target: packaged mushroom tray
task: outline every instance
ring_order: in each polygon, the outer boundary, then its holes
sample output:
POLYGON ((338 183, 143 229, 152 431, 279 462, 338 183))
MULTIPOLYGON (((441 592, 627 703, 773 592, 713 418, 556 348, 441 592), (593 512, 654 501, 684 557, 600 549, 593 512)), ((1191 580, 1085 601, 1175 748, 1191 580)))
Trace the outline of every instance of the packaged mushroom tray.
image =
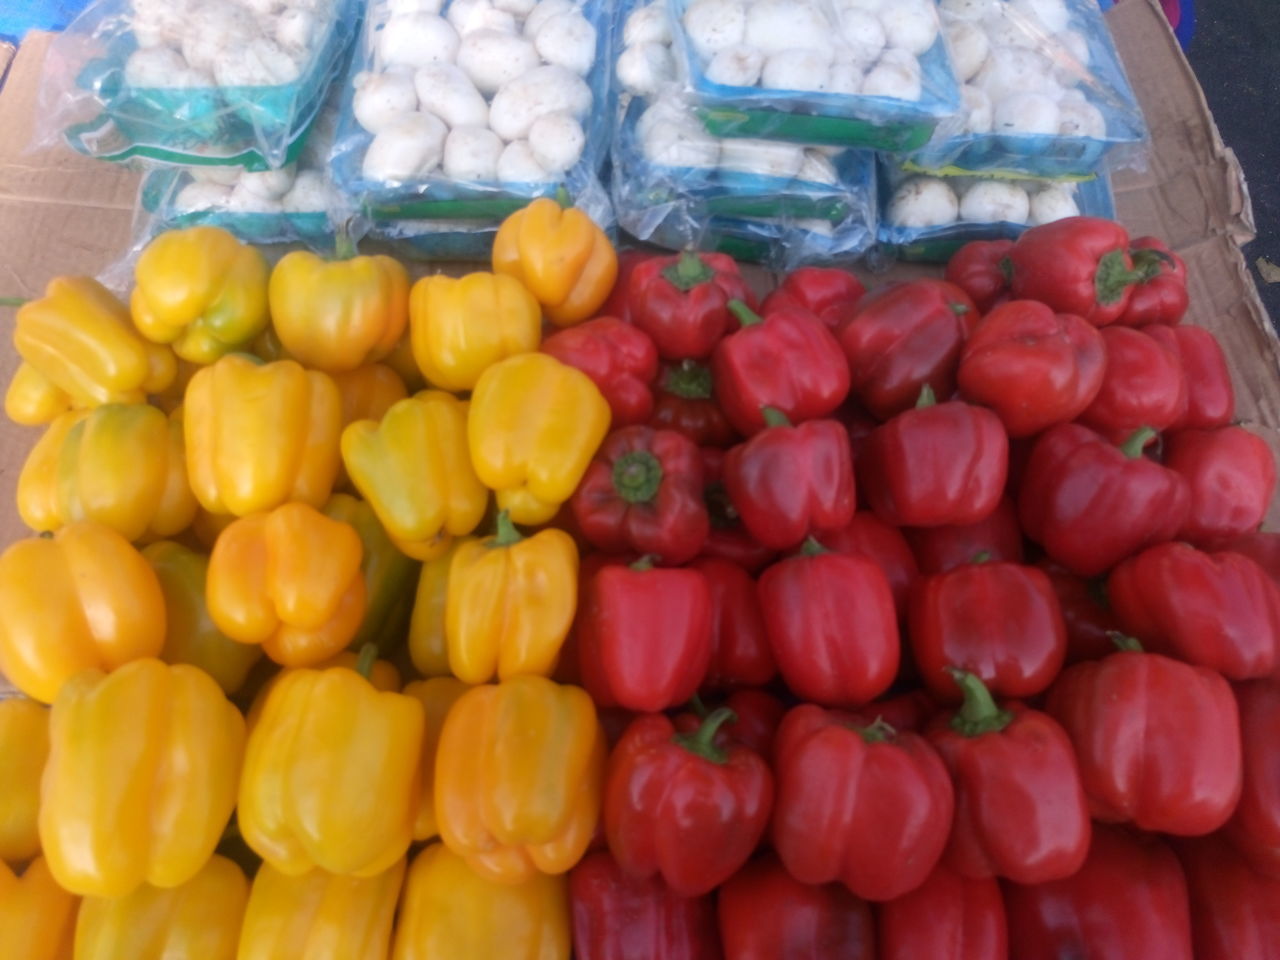
POLYGON ((668 216, 653 227, 647 242, 673 250, 693 249, 727 254, 737 260, 761 264, 773 270, 787 272, 806 266, 848 265, 862 257, 876 242, 875 226, 851 221, 839 224, 820 219, 712 216, 703 211, 690 216, 688 209, 670 211, 668 216))

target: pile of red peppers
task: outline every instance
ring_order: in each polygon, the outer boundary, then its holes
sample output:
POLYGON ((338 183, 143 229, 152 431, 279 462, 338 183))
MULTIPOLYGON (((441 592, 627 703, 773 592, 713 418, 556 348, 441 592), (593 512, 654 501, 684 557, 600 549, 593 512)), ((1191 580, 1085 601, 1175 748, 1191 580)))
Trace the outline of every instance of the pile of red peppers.
POLYGON ((1186 266, 1166 245, 1103 220, 1079 217, 959 250, 942 278, 896 283, 868 292, 851 273, 810 267, 791 274, 760 303, 731 259, 721 255, 626 256, 611 313, 549 340, 546 349, 592 376, 611 404, 615 426, 560 520, 584 547, 580 611, 560 678, 583 684, 600 707, 613 741, 597 847, 571 874, 575 951, 581 960, 1276 960, 1280 945, 1280 535, 1258 532, 1275 490, 1275 464, 1266 442, 1234 422, 1234 392, 1223 353, 1211 332, 1181 323, 1188 306, 1186 266))

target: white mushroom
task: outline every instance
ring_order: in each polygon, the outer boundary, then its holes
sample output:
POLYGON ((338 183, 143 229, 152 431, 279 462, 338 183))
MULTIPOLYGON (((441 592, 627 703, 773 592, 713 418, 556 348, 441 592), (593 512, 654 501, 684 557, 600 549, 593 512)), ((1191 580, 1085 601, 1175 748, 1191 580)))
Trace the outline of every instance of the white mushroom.
POLYGON ((596 56, 597 36, 594 26, 577 11, 558 15, 547 20, 536 33, 534 43, 537 53, 545 63, 560 65, 582 76, 589 72, 596 56))
POLYGON ((242 172, 238 179, 237 188, 257 195, 269 200, 279 200, 292 188, 296 179, 296 168, 291 165, 275 170, 242 172))
POLYGON ((831 64, 831 57, 827 51, 819 49, 789 49, 771 54, 765 62, 761 72, 760 86, 768 89, 798 91, 825 91, 831 64))
POLYGON ((745 26, 745 43, 761 50, 767 55, 795 49, 819 50, 829 54, 836 34, 836 27, 825 14, 820 6, 810 0, 755 0, 747 11, 745 26))
POLYGON ((174 198, 173 207, 175 212, 181 214, 224 207, 231 196, 231 188, 223 184, 193 180, 182 188, 174 198))
POLYGON ((657 1, 633 10, 626 20, 623 31, 623 44, 628 47, 643 43, 670 44, 673 40, 667 11, 663 0, 657 1))
POLYGON ((1067 28, 1070 18, 1069 12, 1063 0, 1011 0, 1009 5, 1011 12, 1022 15, 1041 29, 1049 33, 1059 33, 1067 28))
POLYGON ((712 57, 705 70, 705 77, 714 83, 730 86, 745 87, 753 86, 760 80, 764 59, 763 54, 756 48, 740 44, 720 50, 712 57))
POLYGON ((962 106, 965 113, 965 130, 976 135, 992 132, 994 121, 994 108, 990 98, 984 91, 971 85, 964 85, 961 89, 962 106))
POLYGON ((261 18, 275 18, 286 6, 284 0, 236 0, 239 4, 261 18))
POLYGON ((958 20, 949 24, 945 30, 953 65, 957 78, 962 82, 967 82, 977 74, 989 55, 990 47, 986 33, 976 23, 966 20, 958 20))
POLYGON ((1044 37, 1043 31, 1025 19, 1012 12, 1006 4, 1000 4, 997 9, 982 21, 982 26, 987 34, 992 47, 1004 46, 1031 49, 1043 49, 1044 37))
POLYGON ((617 78, 626 91, 639 96, 653 96, 666 84, 674 80, 676 76, 676 66, 670 47, 654 42, 644 42, 626 48, 618 58, 616 65, 617 78))
POLYGON ((1047 186, 1030 197, 1030 224, 1040 225, 1079 215, 1080 211, 1077 203, 1071 191, 1059 185, 1047 186))
POLYGON ((455 59, 461 41, 457 32, 449 22, 436 14, 420 12, 391 18, 380 33, 379 43, 380 62, 385 66, 402 66, 415 68, 438 62, 451 62, 455 59))
POLYGON ((1041 135, 1059 133, 1060 113, 1057 103, 1046 95, 1034 93, 1017 93, 999 101, 995 106, 993 124, 994 132, 1003 133, 1041 135))
POLYGON ((1080 99, 1065 99, 1059 102, 1059 123, 1058 132, 1065 136, 1086 137, 1100 140, 1107 136, 1106 120, 1098 108, 1081 97, 1080 99))
POLYGON ((1088 42, 1084 36, 1076 31, 1068 30, 1058 35, 1057 39, 1060 47, 1053 51, 1053 60, 1055 65, 1054 76, 1064 87, 1074 87, 1089 79, 1088 67, 1091 61, 1091 57, 1088 42))
POLYGON ((878 59, 887 42, 885 30, 879 18, 863 10, 847 9, 840 15, 840 27, 841 37, 851 50, 854 57, 862 63, 870 63, 878 59))
POLYGON ((497 166, 497 179, 505 183, 542 183, 552 179, 549 173, 537 162, 527 141, 517 140, 507 145, 500 156, 497 166))
POLYGON ((214 66, 214 76, 221 86, 269 86, 294 82, 300 74, 298 63, 271 39, 258 37, 245 44, 226 49, 214 66))
POLYGON ((589 113, 592 102, 591 90, 579 76, 563 67, 552 65, 546 65, 534 69, 512 80, 500 88, 490 104, 490 127, 507 142, 526 138, 534 121, 545 114, 562 111, 579 118, 589 113))
POLYGON ((243 168, 232 166, 211 165, 209 166, 195 166, 188 168, 188 173, 194 181, 212 183, 230 187, 238 183, 243 168))
POLYGON ((414 75, 413 81, 417 92, 416 98, 426 112, 438 117, 451 127, 470 126, 486 127, 489 122, 489 105, 466 74, 459 67, 452 64, 433 64, 420 68, 414 75))
POLYGON ((783 179, 792 179, 799 173, 805 162, 805 152, 802 146, 785 142, 742 138, 725 138, 721 146, 719 163, 720 169, 783 179))
POLYGON ((282 209, 287 212, 296 213, 309 213, 324 212, 336 206, 337 196, 335 190, 322 173, 315 170, 300 171, 293 186, 281 199, 282 209))
POLYGON ((894 0, 835 0, 835 9, 838 16, 843 14, 847 10, 855 10, 872 14, 876 14, 891 5, 894 0))
POLYGON ((205 0, 190 9, 183 23, 182 53, 190 67, 213 74, 219 60, 260 36, 260 29, 254 15, 243 7, 218 0, 205 0))
POLYGON ((563 112, 553 112, 539 117, 530 128, 528 142, 534 157, 542 168, 557 175, 568 170, 579 160, 585 147, 585 134, 581 125, 575 117, 563 112))
POLYGON ((498 9, 486 0, 454 0, 445 16, 462 38, 477 30, 495 30, 506 33, 519 33, 517 19, 508 11, 498 9))
POLYGON ((443 0, 387 0, 386 7, 391 16, 419 13, 431 13, 436 14, 440 13, 443 6, 443 0))
POLYGON ((836 185, 839 181, 839 176, 833 161, 821 152, 806 148, 801 166, 796 175, 797 179, 807 182, 828 185, 836 185))
POLYGON ((643 113, 637 122, 636 131, 640 139, 642 151, 648 160, 659 165, 675 167, 712 168, 719 163, 722 142, 709 134, 695 116, 676 99, 659 99, 643 113))
POLYGON ((688 39, 701 58, 708 59, 720 50, 740 44, 744 41, 747 20, 745 6, 738 0, 693 0, 685 9, 682 21, 688 39))
POLYGON ((183 88, 200 86, 198 79, 204 75, 189 68, 182 55, 167 47, 146 47, 134 51, 125 62, 124 79, 127 86, 138 88, 183 88))
POLYGON ((283 207, 279 199, 266 197, 245 188, 242 183, 231 191, 224 204, 224 208, 229 212, 236 213, 270 214, 282 212, 283 207))
POLYGON ((999 12, 1002 0, 940 0, 939 8, 945 16, 963 20, 980 21, 999 12))
POLYGON ((856 95, 862 91, 864 76, 864 68, 857 62, 850 59, 838 59, 832 65, 828 74, 825 88, 826 92, 847 95, 856 95))
POLYGON ((437 167, 442 159, 447 127, 439 118, 427 113, 417 113, 403 116, 377 134, 368 148, 363 161, 362 172, 366 179, 381 182, 407 181, 424 177, 437 167))
POLYGON ((518 18, 524 18, 530 15, 538 4, 538 0, 493 0, 493 4, 496 9, 509 13, 518 18))
POLYGON ((375 134, 401 116, 414 112, 418 106, 418 98, 415 89, 413 75, 399 70, 382 73, 362 72, 355 77, 353 83, 356 89, 352 103, 352 114, 363 129, 375 134))
POLYGON ((492 30, 478 30, 468 34, 462 41, 457 54, 457 63, 481 93, 488 95, 495 94, 502 85, 536 68, 540 61, 533 44, 527 38, 492 30))
POLYGON ((1056 96, 1061 89, 1052 75, 1050 61, 1038 52, 1021 47, 993 47, 988 59, 972 80, 973 84, 984 90, 994 102, 999 102, 1014 94, 1037 93, 1056 96))
POLYGON ((888 211, 888 221, 898 226, 910 228, 924 228, 942 226, 955 222, 959 212, 959 203, 951 187, 942 179, 922 176, 909 178, 897 188, 891 199, 888 211))
POLYGON ((966 191, 960 203, 960 218, 966 221, 981 223, 1026 223, 1030 212, 1030 202, 1026 191, 1015 183, 997 180, 985 180, 975 184, 966 191))
POLYGON ((140 47, 146 47, 166 45, 177 46, 181 44, 189 9, 190 0, 133 0, 131 28, 140 47))
POLYGON ((281 48, 296 57, 304 55, 312 48, 319 30, 319 24, 313 12, 299 8, 288 8, 281 13, 275 24, 274 38, 281 48))
POLYGON ((880 12, 880 20, 884 28, 889 46, 906 51, 912 55, 919 56, 931 48, 936 40, 939 28, 935 7, 927 0, 899 0, 880 12))
POLYGON ((918 63, 912 55, 902 50, 885 50, 880 60, 867 74, 863 81, 861 93, 868 96, 883 96, 911 102, 919 101, 923 92, 921 71, 918 63))
MULTIPOLYGON (((574 12, 579 7, 571 0, 541 0, 524 21, 523 31, 525 36, 533 40, 542 26, 547 20, 564 13, 574 12)), ((455 4, 459 1, 454 0, 455 4)))
POLYGON ((498 161, 504 150, 504 145, 500 138, 486 127, 474 126, 458 126, 451 130, 445 142, 442 168, 445 175, 453 179, 465 181, 492 181, 498 178, 498 161))

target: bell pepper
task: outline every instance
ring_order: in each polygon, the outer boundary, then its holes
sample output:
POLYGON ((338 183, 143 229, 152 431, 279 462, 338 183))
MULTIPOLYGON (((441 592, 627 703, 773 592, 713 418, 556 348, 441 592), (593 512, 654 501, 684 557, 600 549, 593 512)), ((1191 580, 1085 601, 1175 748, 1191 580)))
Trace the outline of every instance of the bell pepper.
POLYGON ((683 564, 699 553, 710 531, 710 521, 703 500, 703 466, 700 452, 691 439, 671 430, 655 430, 644 425, 619 428, 608 436, 588 468, 570 502, 578 529, 595 548, 610 553, 636 552, 660 557, 665 564, 683 564))
POLYGON ((221 632, 239 643, 260 644, 271 659, 286 666, 308 666, 326 658, 348 646, 362 625, 367 603, 367 588, 360 567, 364 551, 358 534, 350 525, 330 518, 303 503, 288 503, 272 511, 240 518, 222 532, 213 548, 207 573, 206 600, 210 617, 221 632))
POLYGON ((268 324, 268 264, 259 250, 241 242, 225 229, 203 226, 165 232, 148 244, 137 261, 131 307, 133 322, 144 337, 158 344, 172 344, 175 354, 193 363, 208 364, 229 352, 244 349, 268 324))
POLYGON ((954 805, 951 782, 943 762, 921 735, 895 731, 883 723, 864 724, 856 717, 805 704, 790 710, 775 739, 775 772, 778 786, 771 835, 773 847, 791 875, 802 883, 819 884, 839 880, 859 898, 878 901, 892 900, 920 886, 934 869, 946 846, 954 805))
POLYGON ((726 453, 723 470, 724 487, 747 532, 764 546, 779 551, 799 546, 810 534, 848 525, 855 511, 855 486, 849 444, 844 430, 834 420, 814 420, 793 426, 781 412, 766 407, 765 416, 768 427, 726 453))
POLYGON ((801 698, 828 706, 850 706, 868 703, 889 688, 899 667, 899 638, 897 616, 888 582, 875 560, 832 552, 810 539, 798 554, 769 567, 760 577, 758 591, 766 631, 779 671, 788 687, 801 698))
POLYGON ((1176 841, 1173 846, 1184 872, 1188 889, 1194 954, 1197 960, 1271 960, 1280 941, 1280 879, 1260 874, 1240 854, 1217 836, 1176 841))
POLYGON ((1132 822, 1141 829, 1183 836, 1203 835, 1219 828, 1229 819, 1241 794, 1242 747, 1237 706, 1228 683, 1216 672, 1143 651, 1133 638, 1121 638, 1122 649, 1102 660, 1077 664, 1063 672, 1050 690, 1046 708, 1072 739, 1093 818, 1106 822, 1132 822))
POLYGON ((762 305, 763 312, 767 314, 782 309, 806 311, 816 317, 828 328, 837 333, 850 320, 866 290, 860 280, 847 270, 837 268, 803 267, 788 273, 773 291, 769 293, 762 305))
POLYGON ((497 494, 498 508, 509 511, 515 523, 536 524, 546 523, 572 495, 609 428, 610 407, 589 377, 545 354, 533 353, 512 357, 486 369, 471 396, 468 429, 471 459, 478 478, 497 494))
POLYGON ((647 423, 654 413, 653 383, 657 377, 659 368, 657 350, 651 338, 637 327, 611 316, 602 316, 575 327, 557 332, 542 342, 541 350, 565 364, 576 368, 591 378, 610 406, 612 423, 617 427, 647 423))
POLYGON ((1235 393, 1225 356, 1216 337, 1208 330, 1187 325, 1172 327, 1156 325, 1142 328, 1142 332, 1163 345, 1180 359, 1185 375, 1187 391, 1186 411, 1170 425, 1170 429, 1192 428, 1207 429, 1231 424, 1235 411, 1235 393))
POLYGON ((0 698, 0 782, 6 786, 0 798, 0 861, 19 863, 33 859, 40 851, 37 820, 40 802, 40 780, 49 751, 48 710, 37 702, 21 697, 0 698))
POLYGON ((650 426, 661 429, 670 429, 684 434, 701 447, 726 447, 737 441, 737 435, 714 397, 713 378, 709 366, 687 359, 677 363, 663 364, 655 388, 654 412, 648 422, 650 426))
POLYGON ((1101 580, 1086 580, 1074 575, 1051 560, 1046 559, 1039 562, 1038 566, 1048 577, 1058 600, 1067 634, 1066 664, 1073 664, 1085 660, 1101 659, 1115 650, 1110 634, 1121 631, 1121 627, 1105 596, 1105 582, 1101 580))
POLYGON ((452 706, 472 687, 453 677, 440 676, 407 684, 402 693, 418 700, 423 705, 425 728, 421 769, 422 785, 412 833, 416 842, 435 838, 439 833, 435 811, 434 781, 439 742, 445 720, 452 706))
POLYGON ((132 662, 108 675, 94 669, 82 671, 64 685, 50 714, 50 751, 43 778, 39 828, 42 849, 54 876, 63 888, 83 896, 123 897, 145 883, 166 888, 185 884, 208 862, 233 810, 245 736, 245 720, 207 673, 186 664, 168 665, 150 658, 132 662))
POLYGON ((72 405, 71 396, 56 386, 43 374, 26 362, 20 362, 5 393, 5 412, 9 419, 23 426, 38 426, 46 424, 70 410, 72 405))
POLYGON ((607 236, 584 212, 573 208, 564 209, 554 199, 540 198, 505 219, 495 237, 492 255, 492 268, 495 273, 513 276, 525 286, 543 307, 546 318, 557 326, 570 326, 592 317, 609 296, 617 277, 618 263, 615 251, 607 236))
POLYGON ((660 875, 676 894, 689 897, 705 895, 732 876, 754 852, 767 826, 773 803, 774 783, 769 767, 759 755, 739 742, 720 747, 714 741, 719 728, 734 717, 730 708, 720 708, 706 718, 696 733, 677 733, 670 719, 658 713, 635 718, 610 756, 606 777, 603 819, 608 846, 623 871, 639 880, 660 875))
POLYGON ((1072 877, 1034 886, 1007 885, 1004 890, 1011 956, 1021 960, 1060 960, 1067 957, 1083 957, 1092 960, 1193 960, 1186 881, 1175 856, 1159 838, 1136 836, 1113 827, 1095 826, 1089 854, 1082 869, 1072 877))
POLYGON ((971 402, 992 408, 1012 437, 1032 436, 1055 424, 1071 421, 1086 410, 1102 388, 1107 364, 1107 344, 1099 330, 1076 315, 1054 313, 1048 306, 1031 301, 1012 301, 994 309, 980 323, 963 347, 956 380, 963 396, 971 402))
POLYGON ((879 700, 866 706, 861 712, 863 716, 868 716, 882 721, 898 731, 923 732, 931 719, 939 713, 942 708, 927 691, 918 688, 904 694, 879 700))
POLYGON ((1133 287, 1128 306, 1117 322, 1124 325, 1139 327, 1154 324, 1173 326, 1180 323, 1187 311, 1190 301, 1187 285, 1187 269, 1184 261, 1164 243, 1155 237, 1146 236, 1134 239, 1130 245, 1130 254, 1140 278, 1133 287))
MULTIPOLYGON (((272 691, 282 680, 298 668, 286 668, 274 672, 258 689, 251 702, 246 716, 247 728, 250 734, 256 727, 272 691)), ((399 670, 388 660, 374 659, 368 669, 367 678, 375 691, 396 693, 401 691, 402 683, 399 670)), ((350 650, 345 650, 307 668, 314 671, 342 668, 360 673, 363 669, 361 658, 367 648, 362 646, 360 654, 350 650)))
POLYGON ((704 683, 709 688, 765 686, 776 676, 776 668, 766 632, 755 582, 745 568, 726 560, 703 556, 689 565, 705 577, 710 589, 712 618, 711 631, 711 656, 704 683))
POLYGON ((19 877, 0 859, 0 941, 11 954, 24 960, 72 960, 78 898, 59 887, 42 857, 36 857, 19 877))
POLYGON ((208 512, 241 515, 272 509, 293 499, 319 508, 328 500, 340 464, 339 439, 342 427, 342 400, 332 379, 322 372, 306 370, 292 359, 262 364, 241 355, 228 355, 196 373, 189 385, 183 405, 188 475, 197 500, 208 512))
POLYGON ((519 882, 496 882, 473 870, 465 859, 440 844, 431 845, 417 855, 406 879, 391 960, 437 960, 441 958, 466 958, 470 960, 570 960, 570 911, 565 877, 534 873, 519 882))
POLYGON ((424 714, 421 702, 411 696, 377 690, 367 679, 377 650, 367 645, 355 670, 343 667, 287 670, 270 690, 248 738, 239 794, 238 822, 244 840, 268 864, 286 876, 299 876, 316 867, 338 874, 371 877, 388 869, 404 856, 411 839, 420 788, 424 714))
POLYGON ((586 578, 575 630, 583 684, 600 706, 621 706, 634 711, 658 711, 686 702, 702 684, 710 664, 713 625, 712 592, 706 576, 697 569, 655 568, 647 557, 629 566, 613 563, 604 565, 586 578))
POLYGON ((497 685, 476 686, 462 695, 450 708, 438 744, 435 774, 435 812, 441 839, 479 875, 494 882, 522 883, 538 873, 559 874, 568 871, 584 855, 599 818, 606 746, 593 702, 581 688, 558 685, 543 677, 518 676, 497 685))
POLYGON ((1221 548, 1248 556, 1260 565, 1274 581, 1280 584, 1280 533, 1256 531, 1223 544, 1221 548))
POLYGON ((597 315, 617 318, 630 325, 629 285, 631 276, 640 265, 658 256, 651 252, 635 249, 624 249, 617 252, 618 262, 617 277, 612 290, 599 310, 597 315))
POLYGON ((9 545, 0 558, 0 672, 21 692, 44 703, 52 703, 65 681, 85 669, 113 670, 139 658, 158 656, 163 646, 166 627, 164 598, 155 574, 138 551, 113 530, 90 520, 63 526, 52 538, 32 537, 9 545))
POLYGON ((793 960, 876 960, 875 931, 871 909, 838 884, 808 885, 793 879, 772 854, 748 864, 722 886, 717 899, 717 912, 725 960, 771 960, 784 957, 793 960))
POLYGON ((1199 545, 1218 544, 1256 530, 1264 520, 1276 487, 1276 465, 1270 448, 1265 440, 1243 428, 1229 426, 1211 430, 1185 429, 1167 437, 1163 452, 1164 465, 1187 479, 1190 495, 1189 514, 1179 533, 1180 538, 1199 545))
POLYGON ((450 672, 449 652, 446 631, 446 610, 450 571, 454 555, 462 545, 471 543, 474 538, 464 537, 453 541, 445 553, 422 563, 413 598, 407 638, 408 652, 415 669, 425 677, 449 676, 450 672))
POLYGON ((370 877, 338 876, 317 868, 296 876, 284 875, 265 862, 258 870, 249 893, 236 960, 289 960, 298 956, 311 960, 386 960, 390 949, 394 915, 407 865, 402 858, 386 870, 370 877))
POLYGON ((1106 348, 1106 368, 1101 387, 1094 399, 1079 416, 1079 421, 1116 443, 1122 442, 1143 426, 1162 432, 1183 418, 1188 408, 1186 377, 1177 354, 1143 331, 1116 326, 1103 330, 1102 335, 1106 348))
POLYGON ((414 284, 408 304, 413 355, 424 377, 435 388, 456 392, 471 391, 484 370, 505 358, 538 350, 542 326, 541 308, 534 295, 512 276, 477 271, 460 278, 437 275, 422 278, 414 284))
POLYGON ((172 958, 201 958, 205 960, 236 960, 249 885, 240 867, 227 858, 215 855, 189 881, 168 890, 146 885, 117 900, 93 896, 85 897, 78 912, 75 949, 78 960, 168 960, 172 958))
POLYGON ((899 621, 905 617, 906 605, 910 587, 921 574, 911 547, 900 530, 881 521, 868 511, 858 511, 845 527, 822 532, 821 545, 836 553, 864 557, 876 563, 884 574, 890 587, 899 621))
POLYGON ((926 384, 938 395, 947 399, 954 392, 957 364, 970 327, 979 320, 976 306, 962 290, 936 278, 886 286, 867 295, 859 302, 857 312, 838 334, 852 375, 851 392, 876 419, 884 421, 912 407, 926 384))
POLYGON ((1004 489, 1008 467, 1008 437, 998 417, 989 410, 960 402, 935 403, 931 390, 926 386, 915 409, 901 413, 874 431, 864 447, 858 478, 871 508, 880 520, 894 525, 925 527, 973 524, 987 518, 997 506, 1004 489))
POLYGON ((1144 278, 1142 272, 1135 269, 1129 250, 1130 240, 1126 230, 1114 221, 1091 217, 1073 217, 1032 228, 1024 232, 1008 253, 1011 274, 1010 289, 1014 300, 1038 300, 1056 312, 1077 315, 1099 327, 1116 322, 1128 307, 1134 286, 1144 278))
POLYGON ((630 322, 651 337, 660 355, 667 360, 706 360, 723 337, 737 326, 737 320, 729 305, 737 300, 754 310, 756 301, 735 263, 727 254, 691 252, 654 258, 636 267, 628 282, 628 309, 630 322))
POLYGON ((139 336, 130 321, 129 309, 97 281, 86 277, 56 277, 49 282, 44 297, 26 302, 17 310, 13 335, 14 347, 24 362, 6 399, 6 407, 27 412, 23 422, 31 422, 39 414, 61 411, 61 403, 54 403, 55 390, 66 396, 72 407, 92 407, 107 403, 137 403, 167 387, 176 375, 176 361, 169 347, 153 344, 139 336))
POLYGON ((685 897, 674 893, 658 875, 639 880, 628 875, 606 851, 590 854, 570 872, 569 885, 575 956, 583 960, 723 960, 716 931, 715 907, 710 897, 685 897))
MULTIPOLYGON (((407 389, 399 374, 389 365, 380 364, 368 364, 351 371, 331 375, 341 397, 343 428, 361 420, 380 421, 391 407, 408 396, 407 389)), ((335 488, 351 490, 352 485, 344 464, 340 466, 335 488)))
POLYGON ((723 470, 726 451, 706 446, 701 451, 704 476, 703 498, 710 520, 710 530, 700 553, 701 557, 724 559, 741 566, 751 573, 756 573, 774 559, 775 551, 762 545, 747 532, 736 509, 730 500, 723 482, 723 470))
POLYGON ((411 334, 407 331, 389 355, 384 359, 383 363, 394 371, 404 384, 407 392, 411 394, 426 388, 427 384, 418 366, 413 354, 411 334))
POLYGON ((1276 749, 1280 734, 1280 681, 1270 678, 1233 685, 1240 717, 1243 758, 1242 792, 1239 803, 1223 832, 1224 837, 1261 872, 1272 878, 1280 879, 1280 750, 1276 749))
MULTIPOLYGON (((717 747, 726 747, 735 742, 746 746, 764 758, 772 758, 773 742, 786 710, 781 700, 764 690, 748 688, 733 691, 718 704, 729 709, 735 715, 719 728, 713 741, 717 747)), ((677 732, 696 734, 711 712, 699 697, 691 701, 692 710, 678 714, 674 721, 677 732)))
POLYGON ((985 555, 988 560, 1018 564, 1022 562, 1024 551, 1016 507, 1007 496, 1001 498, 996 507, 987 517, 973 524, 906 529, 904 533, 922 574, 930 575, 940 574, 971 563, 980 555, 985 555))
POLYGON ((63 448, 72 429, 82 422, 88 414, 88 410, 73 410, 58 415, 48 426, 27 455, 18 477, 16 492, 16 505, 22 521, 33 530, 44 532, 56 530, 71 518, 64 518, 60 495, 60 466, 63 448))
POLYGON ((977 879, 964 877, 941 863, 923 884, 912 892, 878 906, 879 960, 916 960, 927 957, 931 960, 1008 960, 1008 941, 1004 906, 999 885, 995 878, 977 879))
POLYGON ((1008 293, 1012 272, 1012 265, 1007 256, 1014 246, 1013 240, 995 240, 991 241, 974 241, 966 244, 953 254, 946 267, 945 279, 965 292, 983 314, 989 311, 1008 293))
POLYGON ((1141 452, 1152 433, 1148 430, 1139 431, 1121 447, 1113 446, 1093 431, 1073 423, 1051 428, 1035 442, 1017 495, 1023 532, 1041 545, 1051 558, 1076 575, 1088 577, 1104 573, 1122 559, 1151 545, 1172 539, 1184 523, 1189 509, 1189 489, 1181 476, 1143 457, 1141 452))

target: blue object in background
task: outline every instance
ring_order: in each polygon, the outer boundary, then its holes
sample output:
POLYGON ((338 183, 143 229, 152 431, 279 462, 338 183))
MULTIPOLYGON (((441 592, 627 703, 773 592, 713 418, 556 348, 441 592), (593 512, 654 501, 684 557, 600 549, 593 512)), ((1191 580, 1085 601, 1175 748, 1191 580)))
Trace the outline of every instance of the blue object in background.
POLYGON ((88 4, 88 0, 16 0, 16 2, 0 2, 0 38, 19 42, 28 30, 62 30, 88 4))

